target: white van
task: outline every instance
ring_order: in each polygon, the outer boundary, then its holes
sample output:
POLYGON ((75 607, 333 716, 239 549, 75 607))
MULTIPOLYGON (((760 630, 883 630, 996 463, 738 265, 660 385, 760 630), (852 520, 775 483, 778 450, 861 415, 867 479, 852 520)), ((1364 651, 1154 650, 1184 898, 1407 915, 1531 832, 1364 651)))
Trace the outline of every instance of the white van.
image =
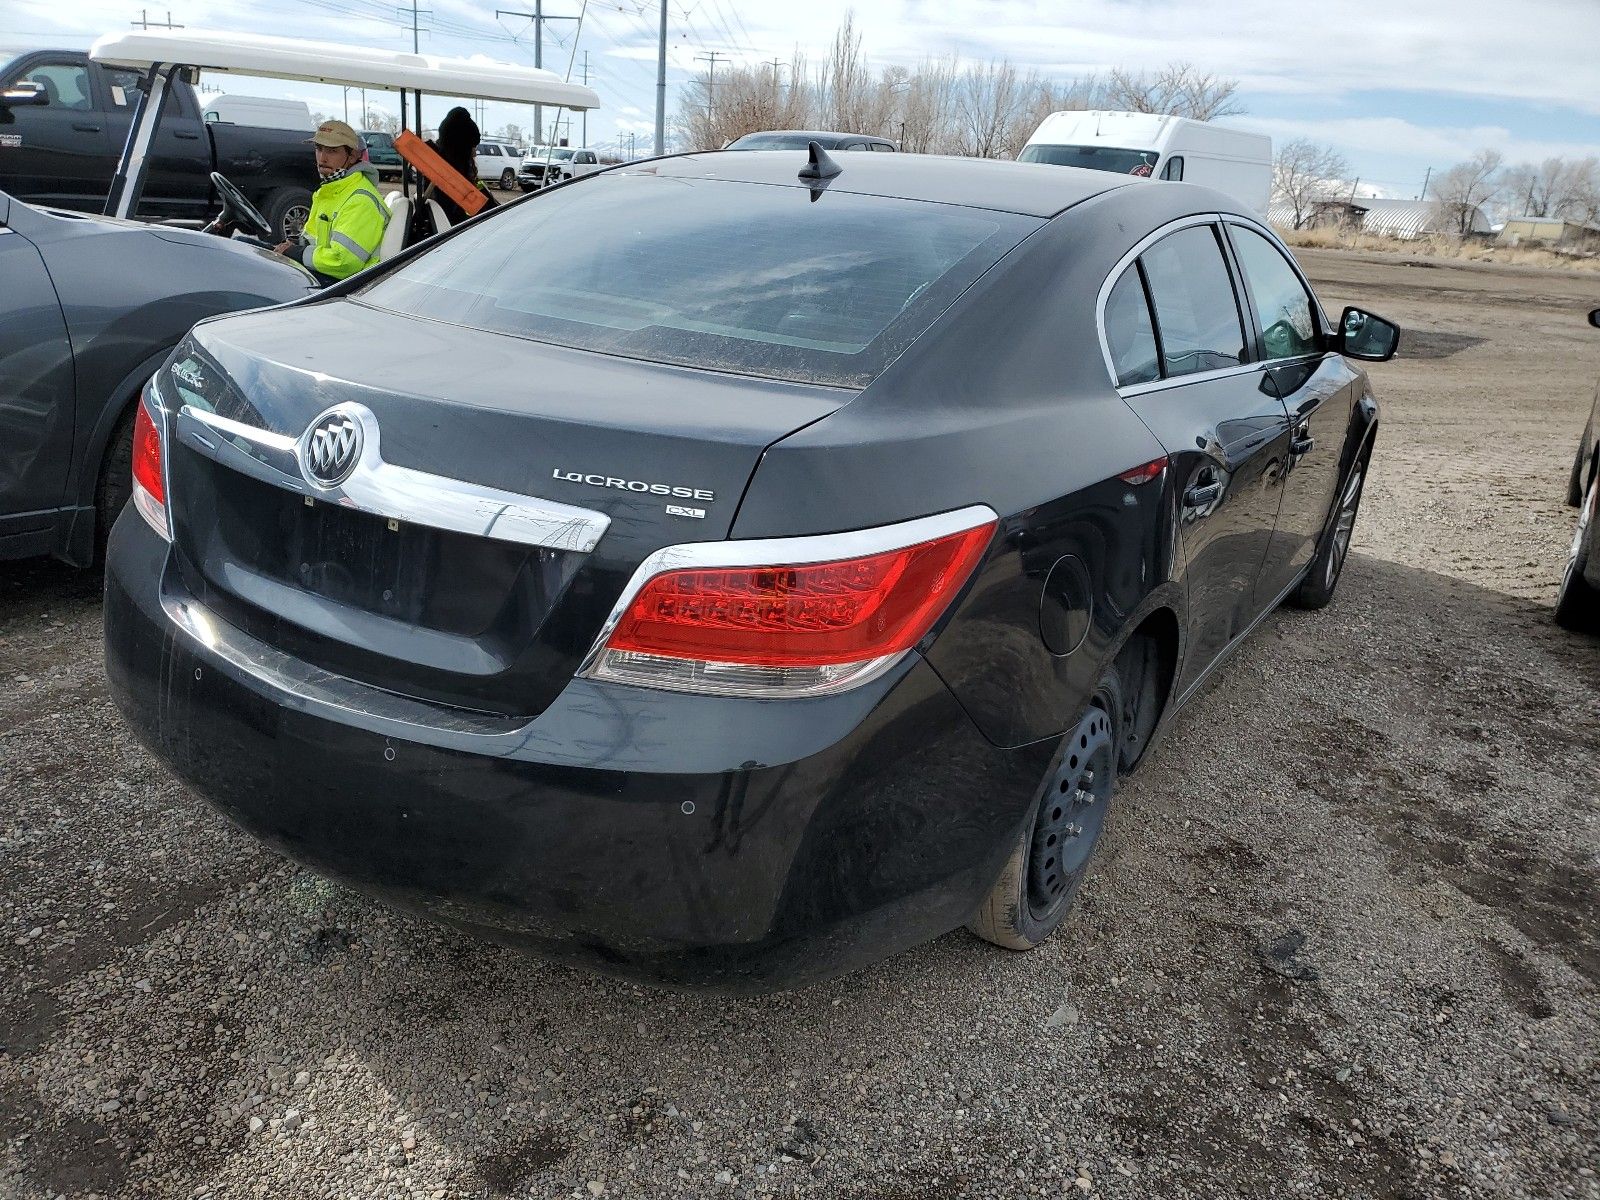
POLYGON ((1018 161, 1082 167, 1160 180, 1181 180, 1213 188, 1229 195, 1264 216, 1269 203, 1272 179, 1272 146, 1270 137, 1174 116, 1128 112, 1091 110, 1055 112, 1046 117, 1019 154, 1018 161))
POLYGON ((224 122, 244 126, 281 129, 302 129, 312 133, 317 128, 307 104, 303 101, 223 94, 215 97, 206 104, 203 113, 206 122, 224 122))

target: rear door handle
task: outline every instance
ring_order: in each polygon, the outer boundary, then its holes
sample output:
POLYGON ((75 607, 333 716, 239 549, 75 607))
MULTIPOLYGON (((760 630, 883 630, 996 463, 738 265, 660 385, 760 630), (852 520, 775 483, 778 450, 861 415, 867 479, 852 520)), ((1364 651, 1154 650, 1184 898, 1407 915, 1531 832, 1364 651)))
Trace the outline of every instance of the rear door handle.
POLYGON ((1219 482, 1212 483, 1191 487, 1183 495, 1183 500, 1186 507, 1195 508, 1200 508, 1213 503, 1221 494, 1223 485, 1219 482))
POLYGON ((1297 455, 1302 455, 1312 450, 1315 444, 1315 439, 1307 434, 1298 434, 1291 438, 1289 445, 1290 452, 1297 455))
POLYGON ((178 139, 189 140, 199 140, 199 135, 194 132, 179 131, 175 131, 175 135, 178 139))
POLYGON ((72 127, 75 131, 86 132, 99 132, 101 129, 101 125, 87 122, 73 122, 72 127))

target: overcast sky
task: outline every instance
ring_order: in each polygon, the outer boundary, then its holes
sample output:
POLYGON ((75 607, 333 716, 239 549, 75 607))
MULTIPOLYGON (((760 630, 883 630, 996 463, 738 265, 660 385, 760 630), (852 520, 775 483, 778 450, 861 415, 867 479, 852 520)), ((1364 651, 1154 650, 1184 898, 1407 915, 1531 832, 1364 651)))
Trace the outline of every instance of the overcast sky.
MULTIPOLYGON (((1285 139, 1302 135, 1337 146, 1363 181, 1393 195, 1416 195, 1428 168, 1442 169, 1486 147, 1498 148, 1513 162, 1557 155, 1600 155, 1600 0, 1365 0, 1356 4, 1294 0, 1061 0, 1037 4, 1003 0, 784 0, 668 0, 668 114, 683 85, 711 51, 750 65, 801 50, 818 63, 845 13, 853 8, 867 58, 878 67, 955 53, 970 59, 1005 58, 1022 68, 1067 78, 1114 67, 1149 69, 1177 59, 1240 81, 1245 114, 1231 122, 1285 139)), ((585 55, 603 107, 589 117, 589 143, 614 145, 631 130, 646 148, 653 133, 659 0, 544 0, 547 14, 584 18, 547 23, 543 65, 580 80, 585 55)), ((401 49, 411 48, 410 14, 397 18, 394 0, 173 0, 171 20, 188 26, 277 34, 401 49)), ((419 0, 424 52, 533 63, 532 28, 526 18, 495 16, 495 6, 530 9, 526 0, 419 0)), ((81 49, 102 32, 128 28, 137 7, 103 0, 0 0, 0 47, 9 50, 57 45, 81 49)), ((340 116, 344 99, 336 88, 221 78, 227 91, 303 98, 314 108, 340 116)), ((531 111, 518 105, 490 104, 486 133, 512 121, 531 129, 531 111)), ((149 17, 164 21, 168 0, 149 17)))

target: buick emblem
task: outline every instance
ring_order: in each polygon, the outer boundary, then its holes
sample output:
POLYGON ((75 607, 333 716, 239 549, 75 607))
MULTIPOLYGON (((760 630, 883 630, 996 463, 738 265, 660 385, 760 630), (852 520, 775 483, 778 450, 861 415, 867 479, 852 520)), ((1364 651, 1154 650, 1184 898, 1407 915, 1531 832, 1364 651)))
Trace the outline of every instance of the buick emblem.
POLYGON ((317 419, 301 439, 300 452, 304 471, 312 482, 324 487, 334 487, 346 479, 360 460, 363 442, 362 426, 351 413, 334 410, 317 419))

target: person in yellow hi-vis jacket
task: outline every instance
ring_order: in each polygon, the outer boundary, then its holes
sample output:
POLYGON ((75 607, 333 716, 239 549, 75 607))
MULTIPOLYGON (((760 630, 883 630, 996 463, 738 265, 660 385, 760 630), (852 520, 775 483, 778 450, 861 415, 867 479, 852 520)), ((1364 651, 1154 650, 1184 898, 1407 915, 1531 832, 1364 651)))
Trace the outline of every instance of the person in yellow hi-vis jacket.
POLYGON ((278 244, 276 252, 297 259, 324 283, 340 281, 375 263, 390 213, 376 186, 376 169, 363 159, 364 147, 353 128, 340 120, 323 121, 312 138, 321 182, 315 193, 300 240, 278 244))

